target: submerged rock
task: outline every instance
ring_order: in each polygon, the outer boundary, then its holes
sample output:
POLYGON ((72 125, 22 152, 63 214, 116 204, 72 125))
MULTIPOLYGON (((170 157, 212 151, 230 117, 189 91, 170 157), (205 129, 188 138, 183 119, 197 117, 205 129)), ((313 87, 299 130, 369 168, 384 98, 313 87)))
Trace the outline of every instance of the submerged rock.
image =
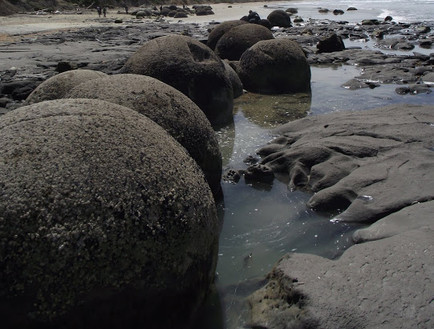
POLYGON ((165 130, 148 118, 128 108, 100 100, 78 99, 64 99, 42 102, 20 108, 0 117, 0 193, 2 197, 0 201, 0 313, 2 324, 8 328, 34 328, 38 327, 69 328, 135 328, 139 327, 154 328, 186 327, 193 313, 204 298, 214 278, 220 226, 212 194, 198 166, 186 152, 165 130))

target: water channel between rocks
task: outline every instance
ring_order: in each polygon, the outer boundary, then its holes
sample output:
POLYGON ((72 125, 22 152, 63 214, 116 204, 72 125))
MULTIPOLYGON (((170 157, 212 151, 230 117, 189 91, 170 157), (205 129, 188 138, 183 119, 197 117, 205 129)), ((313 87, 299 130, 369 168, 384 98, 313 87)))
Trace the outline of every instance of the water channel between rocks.
MULTIPOLYGON (((330 220, 334 215, 314 212, 305 205, 311 196, 307 192, 289 189, 283 177, 274 180, 272 186, 253 186, 245 182, 243 178, 237 183, 221 182, 224 193, 223 216, 224 223, 220 238, 219 256, 217 270, 217 294, 212 302, 209 310, 202 315, 206 317, 207 328, 230 329, 243 327, 243 308, 240 304, 243 297, 252 292, 258 285, 250 283, 268 274, 280 257, 289 252, 311 253, 330 258, 336 258, 346 249, 352 245, 351 235, 354 230, 360 227, 354 224, 334 223, 330 220)), ((246 94, 237 99, 234 106, 234 124, 217 131, 223 158, 223 168, 245 169, 248 165, 243 162, 248 156, 256 156, 255 151, 273 139, 271 129, 281 124, 304 116, 349 110, 363 110, 394 103, 434 103, 434 95, 398 95, 395 91, 396 85, 383 85, 374 89, 349 90, 341 87, 343 83, 358 75, 360 71, 358 67, 344 65, 333 67, 311 67, 312 77, 312 95, 272 96, 246 94)))

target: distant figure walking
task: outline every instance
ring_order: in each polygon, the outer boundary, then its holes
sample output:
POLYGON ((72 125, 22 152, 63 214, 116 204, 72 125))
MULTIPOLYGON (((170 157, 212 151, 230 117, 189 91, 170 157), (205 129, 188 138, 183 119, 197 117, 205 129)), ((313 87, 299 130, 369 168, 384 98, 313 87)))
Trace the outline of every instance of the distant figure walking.
POLYGON ((107 9, 106 7, 103 7, 103 16, 106 17, 107 9))
POLYGON ((96 7, 98 15, 100 18, 101 16, 102 10, 100 6, 98 6, 96 7))
POLYGON ((125 11, 126 14, 128 14, 128 6, 126 2, 123 3, 123 4, 125 11))

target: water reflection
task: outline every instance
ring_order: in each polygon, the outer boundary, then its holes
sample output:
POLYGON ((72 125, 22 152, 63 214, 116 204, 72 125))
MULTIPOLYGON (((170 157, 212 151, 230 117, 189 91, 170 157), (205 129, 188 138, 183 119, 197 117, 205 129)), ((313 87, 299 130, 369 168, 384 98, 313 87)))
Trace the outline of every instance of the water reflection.
POLYGON ((310 93, 303 93, 279 95, 263 95, 247 92, 234 101, 234 109, 235 113, 241 110, 248 119, 253 123, 261 127, 270 128, 301 118, 307 115, 310 110, 312 97, 310 93))
MULTIPOLYGON (((259 185, 246 182, 242 176, 238 184, 223 182, 224 204, 221 205, 224 222, 220 238, 219 257, 217 272, 216 290, 206 307, 201 313, 203 317, 198 326, 218 329, 243 327, 247 310, 243 299, 258 288, 265 276, 282 256, 288 252, 309 252, 331 258, 336 257, 351 244, 351 233, 354 228, 343 223, 332 223, 329 216, 317 213, 306 207, 310 195, 301 191, 291 191, 288 187, 287 177, 278 177, 271 184, 259 185)), ((310 94, 280 95, 262 95, 247 93, 236 100, 234 107, 234 124, 220 129, 216 132, 222 152, 224 171, 229 168, 246 169, 247 165, 244 161, 248 156, 257 157, 255 151, 274 138, 269 131, 278 125, 306 116, 310 112, 312 98, 310 94)))

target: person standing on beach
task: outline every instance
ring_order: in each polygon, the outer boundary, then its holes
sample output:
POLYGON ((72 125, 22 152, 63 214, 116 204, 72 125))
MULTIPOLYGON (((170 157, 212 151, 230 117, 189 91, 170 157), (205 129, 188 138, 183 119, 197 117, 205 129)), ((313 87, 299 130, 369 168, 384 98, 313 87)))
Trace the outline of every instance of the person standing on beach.
POLYGON ((103 16, 106 17, 107 9, 106 7, 103 7, 103 16))
POLYGON ((100 18, 101 16, 101 7, 99 6, 96 7, 98 15, 100 18))

